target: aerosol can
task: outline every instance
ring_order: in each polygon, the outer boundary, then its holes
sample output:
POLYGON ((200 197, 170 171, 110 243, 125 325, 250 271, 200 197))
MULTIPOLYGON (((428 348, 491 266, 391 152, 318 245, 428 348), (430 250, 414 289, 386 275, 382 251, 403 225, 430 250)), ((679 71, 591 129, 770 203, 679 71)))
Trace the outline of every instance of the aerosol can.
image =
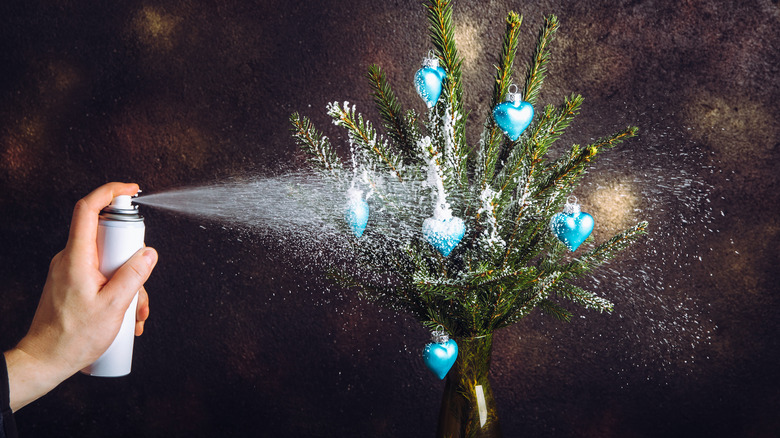
MULTIPOLYGON (((99 269, 102 274, 110 279, 117 270, 139 250, 143 247, 145 227, 142 216, 138 213, 137 206, 133 205, 131 196, 121 195, 114 198, 110 204, 100 212, 97 236, 97 248, 99 260, 99 269)), ((97 361, 83 369, 82 372, 93 376, 110 377, 118 377, 130 374, 132 361, 138 292, 125 313, 121 329, 111 345, 97 361)))

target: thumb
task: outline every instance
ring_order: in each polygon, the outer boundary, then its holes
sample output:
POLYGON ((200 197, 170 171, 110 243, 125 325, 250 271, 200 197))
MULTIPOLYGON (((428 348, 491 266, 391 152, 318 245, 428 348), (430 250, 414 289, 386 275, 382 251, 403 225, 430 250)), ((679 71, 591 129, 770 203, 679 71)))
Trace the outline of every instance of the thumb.
POLYGON ((109 305, 123 311, 127 309, 136 294, 141 288, 150 275, 152 270, 156 264, 158 257, 157 252, 152 248, 146 247, 141 249, 137 252, 115 272, 111 279, 104 285, 100 293, 108 301, 109 305))

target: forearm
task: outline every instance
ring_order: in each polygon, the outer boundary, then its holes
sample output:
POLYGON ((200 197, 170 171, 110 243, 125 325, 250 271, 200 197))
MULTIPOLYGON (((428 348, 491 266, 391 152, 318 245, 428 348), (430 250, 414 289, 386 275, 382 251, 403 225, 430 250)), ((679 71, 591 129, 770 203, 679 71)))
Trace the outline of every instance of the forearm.
POLYGON ((47 393, 73 374, 68 368, 45 362, 37 359, 19 348, 15 348, 4 353, 8 371, 10 406, 13 411, 17 411, 26 405, 47 393))

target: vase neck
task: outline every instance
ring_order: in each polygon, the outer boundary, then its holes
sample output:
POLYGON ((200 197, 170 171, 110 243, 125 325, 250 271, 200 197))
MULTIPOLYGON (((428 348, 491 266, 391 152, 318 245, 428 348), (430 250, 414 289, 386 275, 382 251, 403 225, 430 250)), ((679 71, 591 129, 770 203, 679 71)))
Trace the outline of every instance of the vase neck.
POLYGON ((453 368, 454 373, 453 378, 456 374, 459 379, 465 378, 477 378, 480 380, 486 379, 489 370, 492 356, 492 334, 473 337, 460 337, 455 339, 458 345, 458 359, 453 368))
POLYGON ((458 356, 454 365, 447 374, 437 433, 438 438, 501 438, 501 432, 492 391, 488 377, 492 353, 492 334, 474 337, 456 337, 455 340, 458 345, 458 356))

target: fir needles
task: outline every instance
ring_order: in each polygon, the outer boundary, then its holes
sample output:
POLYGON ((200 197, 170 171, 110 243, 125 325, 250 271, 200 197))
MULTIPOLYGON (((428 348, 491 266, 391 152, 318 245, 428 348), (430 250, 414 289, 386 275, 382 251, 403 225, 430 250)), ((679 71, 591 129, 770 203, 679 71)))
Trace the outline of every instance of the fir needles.
MULTIPOLYGON (((381 67, 372 64, 367 75, 382 122, 383 135, 350 104, 330 103, 327 109, 335 124, 346 129, 353 162, 352 175, 360 174, 373 193, 371 212, 383 217, 372 230, 371 221, 354 249, 358 264, 354 272, 335 274, 335 279, 386 305, 413 313, 430 329, 440 325, 455 336, 478 336, 521 320, 537 307, 563 321, 571 319, 570 303, 601 312, 613 310, 613 303, 572 283, 608 261, 646 232, 647 222, 642 222, 589 249, 587 241, 574 255, 550 232, 550 218, 557 213, 598 154, 637 134, 633 126, 583 147, 576 145, 558 158, 547 154, 581 110, 583 98, 573 93, 557 105, 539 103, 558 20, 553 14, 545 18, 521 77, 515 74, 522 16, 514 12, 508 13, 491 96, 491 108, 503 101, 513 81, 521 82, 523 100, 537 107, 530 125, 516 140, 508 139, 490 116, 484 121, 478 145, 468 146, 465 133, 468 112, 463 108, 462 59, 457 52, 451 1, 428 0, 426 8, 433 53, 445 73, 440 97, 424 116, 403 108, 381 67), (453 250, 440 253, 424 239, 419 227, 434 208, 445 208, 464 221, 466 233, 453 250), (398 224, 417 233, 394 233, 393 227, 383 227, 378 223, 398 224), (431 168, 436 169, 437 181, 434 188, 426 176, 431 168)), ((312 127, 309 120, 295 113, 291 117, 294 137, 314 166, 341 184, 351 179, 326 137, 312 127)))

